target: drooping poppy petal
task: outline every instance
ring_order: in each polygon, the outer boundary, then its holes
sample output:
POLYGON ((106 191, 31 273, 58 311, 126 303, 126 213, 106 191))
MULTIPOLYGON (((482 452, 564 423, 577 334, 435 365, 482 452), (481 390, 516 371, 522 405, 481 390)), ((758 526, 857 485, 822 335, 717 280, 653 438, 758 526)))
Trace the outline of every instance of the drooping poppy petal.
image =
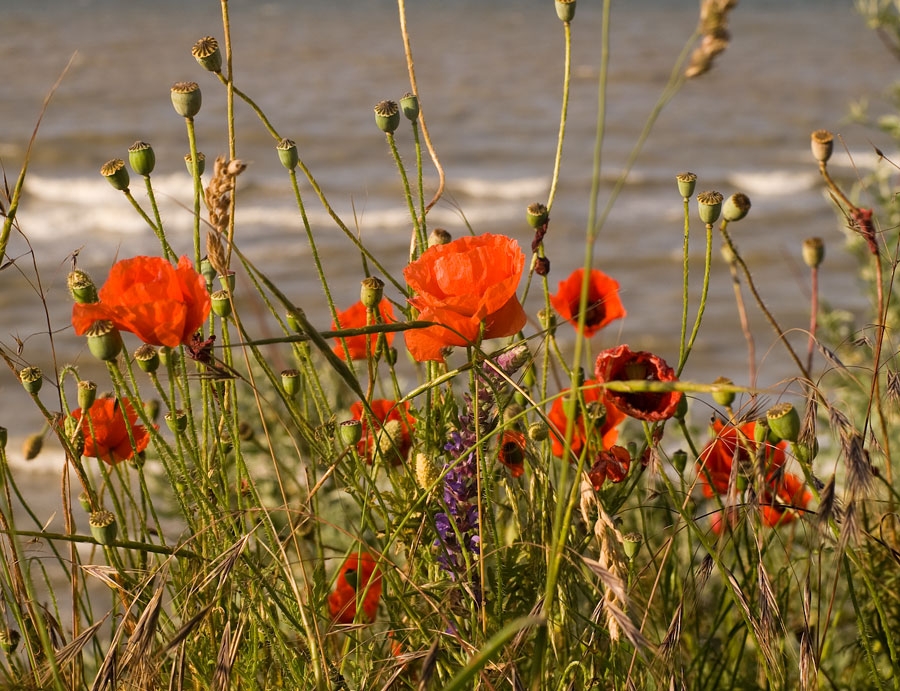
POLYGON ((621 483, 627 475, 631 464, 631 456, 627 448, 615 445, 606 450, 600 451, 596 456, 594 464, 588 472, 588 476, 595 491, 599 491, 607 478, 614 483, 621 483))
MULTIPOLYGON (((600 352, 595 363, 595 377, 600 382, 641 380, 665 382, 678 381, 674 371, 664 360, 653 354, 643 351, 632 352, 626 344, 600 352)), ((627 393, 608 391, 607 396, 616 406, 628 415, 637 419, 654 422, 674 416, 683 393, 677 391, 661 392, 643 392, 627 393)))
MULTIPOLYGON (((580 456, 585 445, 589 443, 597 450, 608 449, 615 443, 618 437, 618 426, 627 416, 615 406, 601 389, 595 386, 597 380, 589 380, 584 383, 581 395, 585 406, 575 406, 576 416, 571 444, 570 462, 575 460, 580 456)), ((569 390, 565 389, 554 402, 548 415, 553 455, 562 458, 564 454, 563 442, 568 419, 567 410, 571 404, 567 404, 569 390)))
POLYGON ((409 412, 409 403, 398 404, 397 402, 385 399, 375 399, 370 402, 376 430, 371 431, 362 403, 357 401, 351 407, 350 412, 353 419, 360 420, 362 424, 362 436, 357 445, 358 452, 370 465, 377 456, 389 461, 391 465, 398 465, 407 459, 412 444, 411 435, 415 420, 409 412))
POLYGON ((81 429, 84 437, 84 456, 97 458, 111 465, 130 459, 138 452, 144 451, 149 443, 149 434, 145 427, 137 424, 138 415, 128 399, 100 398, 91 405, 86 416, 80 408, 73 411, 71 416, 76 420, 83 420, 81 429), (129 432, 129 426, 134 440, 133 446, 129 432))
POLYGON ((498 450, 498 461, 509 469, 513 478, 517 478, 524 474, 524 466, 526 439, 524 434, 516 430, 506 430, 502 434, 498 450))
POLYGON ((328 597, 329 612, 335 623, 352 624, 357 617, 357 600, 361 600, 364 621, 372 622, 375 618, 382 591, 382 577, 374 558, 369 552, 354 553, 348 555, 339 572, 334 591, 328 597))
MULTIPOLYGON (((585 314, 584 336, 588 338, 613 321, 627 315, 619 295, 619 283, 601 271, 594 269, 589 274, 588 291, 585 314)), ((550 297, 552 306, 560 315, 574 326, 578 325, 581 290, 584 276, 583 267, 572 272, 569 277, 560 282, 557 293, 550 297)))
POLYGON ((448 346, 460 346, 477 341, 484 322, 486 338, 512 336, 525 325, 526 316, 516 296, 516 291, 524 266, 524 255, 516 242, 504 236, 486 234, 481 236, 460 238, 447 244, 431 247, 419 258, 404 269, 404 277, 415 294, 409 301, 419 312, 419 320, 436 322, 434 326, 408 331, 405 336, 407 348, 416 361, 443 360, 442 349, 448 346))
POLYGON ((119 330, 132 332, 147 344, 174 347, 188 342, 209 315, 211 304, 204 277, 195 271, 189 258, 183 255, 176 268, 164 258, 139 256, 117 262, 112 268, 105 284, 98 292, 99 302, 73 305, 72 322, 77 334, 82 335, 98 320, 110 320, 119 330))
MULTIPOLYGON (((371 325, 368 321, 367 309, 360 300, 346 310, 337 314, 337 320, 332 322, 332 329, 347 329, 360 328, 371 325)), ((365 335, 344 337, 351 360, 363 360, 367 358, 367 339, 365 335)), ((395 322, 393 307, 387 299, 382 299, 378 306, 378 311, 383 323, 395 322)), ((345 351, 340 338, 335 338, 336 343, 331 350, 341 359, 345 359, 345 351)), ((369 334, 368 339, 370 353, 375 354, 379 334, 369 334)), ((392 345, 395 334, 389 331, 385 336, 388 346, 392 345)))

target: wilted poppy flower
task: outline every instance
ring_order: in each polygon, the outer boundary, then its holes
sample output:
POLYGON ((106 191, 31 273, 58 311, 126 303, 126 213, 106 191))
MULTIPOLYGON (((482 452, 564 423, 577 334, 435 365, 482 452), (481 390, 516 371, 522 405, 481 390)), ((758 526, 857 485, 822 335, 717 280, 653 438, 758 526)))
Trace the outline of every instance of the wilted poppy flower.
POLYGON ((477 341, 483 322, 485 338, 510 336, 518 332, 526 322, 526 315, 515 293, 524 267, 525 257, 515 240, 502 236, 486 234, 481 236, 460 238, 447 244, 432 246, 404 269, 404 276, 415 294, 409 301, 419 312, 419 320, 435 322, 435 326, 407 331, 405 337, 407 348, 416 361, 443 360, 442 349, 448 346, 463 346, 477 341))
MULTIPOLYGON (((595 269, 590 272, 585 314, 584 335, 589 338, 597 331, 616 319, 626 316, 626 312, 619 297, 619 283, 601 271, 595 269)), ((577 327, 578 322, 581 291, 584 273, 583 267, 574 271, 567 279, 560 281, 557 293, 550 297, 552 306, 562 317, 577 327)))
POLYGON ((588 472, 588 476, 595 491, 599 491, 607 478, 614 483, 621 483, 627 475, 631 464, 631 456, 628 450, 621 446, 615 445, 606 450, 599 452, 592 467, 588 472))
POLYGON ((91 406, 86 417, 81 408, 74 410, 71 416, 77 420, 83 420, 81 429, 84 437, 84 456, 97 458, 111 465, 130 459, 138 452, 144 451, 149 444, 149 434, 145 427, 136 424, 138 416, 131 403, 127 399, 99 398, 91 406), (129 426, 134 440, 134 447, 128 433, 129 426))
MULTIPOLYGON (((360 328, 371 325, 367 320, 367 310, 361 301, 353 305, 348 309, 337 314, 337 320, 332 322, 332 329, 345 329, 360 328)), ((344 337, 351 360, 362 360, 367 358, 367 339, 365 335, 344 337)), ((395 322, 393 308, 389 300, 382 299, 377 308, 382 322, 395 322)), ((332 349, 335 354, 342 359, 345 359, 345 351, 340 338, 335 338, 336 344, 332 349)), ((370 353, 375 354, 379 334, 371 334, 368 336, 370 353)), ((395 334, 389 331, 385 336, 388 346, 392 345, 395 334)))
POLYGON ((519 478, 524 472, 525 447, 526 443, 524 434, 515 430, 508 430, 503 432, 500 442, 498 452, 498 458, 499 462, 508 468, 513 478, 519 478))
MULTIPOLYGON (((716 419, 712 426, 713 437, 706 445, 700 454, 697 463, 698 472, 705 496, 712 497, 716 494, 727 494, 733 462, 737 461, 740 468, 746 469, 745 474, 751 469, 755 459, 758 446, 754 439, 756 421, 751 421, 738 426, 731 425, 716 419)), ((766 476, 771 476, 783 466, 786 460, 785 449, 788 442, 781 442, 776 445, 766 442, 764 452, 766 476)))
MULTIPOLYGON (((600 352, 595 363, 595 377, 601 383, 620 381, 639 380, 669 382, 677 380, 674 370, 663 360, 657 356, 645 351, 632 352, 626 344, 600 352)), ((669 418, 675 413, 682 396, 682 392, 640 392, 628 393, 607 391, 607 398, 613 402, 615 406, 631 417, 647 421, 657 421, 669 418)))
POLYGON ((376 567, 375 558, 369 553, 364 551, 360 553, 350 553, 340 569, 334 590, 328 597, 329 612, 336 623, 345 624, 353 624, 357 613, 357 601, 361 600, 364 621, 371 622, 375 618, 382 590, 382 575, 376 567))
POLYGON ((132 332, 147 344, 173 347, 189 342, 208 316, 211 306, 205 280, 194 268, 189 258, 183 255, 176 268, 164 258, 139 256, 117 262, 112 268, 105 284, 98 292, 99 302, 73 305, 72 322, 77 334, 82 336, 97 320, 110 320, 119 330, 132 332))
MULTIPOLYGON (((584 409, 580 405, 573 408, 577 411, 571 443, 572 460, 580 455, 586 443, 590 442, 597 450, 609 449, 618 438, 618 425, 627 417, 609 399, 606 393, 595 386, 597 380, 589 380, 584 382, 581 393, 584 403, 584 409)), ((568 392, 567 388, 554 402, 548 415, 551 431, 552 451, 555 456, 562 458, 564 454, 563 441, 567 424, 568 392)))
POLYGON ((409 414, 409 402, 401 404, 387 399, 375 399, 370 402, 376 426, 374 433, 370 432, 367 417, 361 402, 355 402, 350 409, 352 418, 362 422, 362 436, 357 446, 358 452, 370 465, 377 456, 387 460, 393 465, 398 465, 407 459, 411 446, 411 434, 415 419, 409 414))

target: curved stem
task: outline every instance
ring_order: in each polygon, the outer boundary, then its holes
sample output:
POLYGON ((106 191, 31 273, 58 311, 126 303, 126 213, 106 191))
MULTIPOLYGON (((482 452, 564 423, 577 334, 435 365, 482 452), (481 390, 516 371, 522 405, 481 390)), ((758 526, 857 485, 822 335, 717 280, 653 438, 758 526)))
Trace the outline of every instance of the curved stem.
POLYGON ((558 141, 553 173, 547 205, 548 212, 552 207, 555 197, 561 166, 563 146, 566 128, 571 76, 571 22, 564 22, 565 50, 564 76, 562 102, 558 141))

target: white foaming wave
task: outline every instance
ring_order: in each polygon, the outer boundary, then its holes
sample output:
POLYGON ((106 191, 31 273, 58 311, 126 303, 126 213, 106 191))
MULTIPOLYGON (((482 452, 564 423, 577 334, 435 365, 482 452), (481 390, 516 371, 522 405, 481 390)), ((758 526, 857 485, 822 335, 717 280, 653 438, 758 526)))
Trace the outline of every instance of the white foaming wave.
POLYGON ((812 189, 820 184, 820 176, 816 169, 809 172, 800 172, 789 170, 774 170, 758 172, 735 172, 728 175, 727 179, 729 183, 739 190, 751 196, 783 196, 795 194, 812 189))
POLYGON ((453 180, 449 186, 453 192, 476 198, 489 198, 510 200, 515 199, 526 199, 546 195, 549 189, 550 179, 542 176, 504 180, 469 177, 458 178, 453 180))

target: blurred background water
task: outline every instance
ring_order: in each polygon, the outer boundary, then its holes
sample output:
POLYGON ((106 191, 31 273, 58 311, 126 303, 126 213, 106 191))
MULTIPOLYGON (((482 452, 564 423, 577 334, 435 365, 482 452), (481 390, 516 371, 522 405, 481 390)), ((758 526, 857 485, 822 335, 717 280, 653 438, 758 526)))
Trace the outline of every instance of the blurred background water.
MULTIPOLYGON (((809 295, 799 247, 807 236, 822 235, 829 248, 823 271, 823 298, 838 308, 858 310, 862 303, 852 260, 838 250, 844 239, 809 152, 809 133, 823 127, 841 134, 862 173, 875 161, 870 141, 890 152, 886 138, 845 122, 850 102, 868 96, 876 109, 898 66, 845 0, 743 1, 731 14, 732 43, 709 74, 688 83, 662 113, 598 241, 595 265, 620 281, 628 318, 592 340, 595 349, 624 342, 677 360, 681 297, 682 206, 673 178, 688 169, 700 175, 698 190, 743 191, 752 198, 752 211, 733 233, 769 305, 785 328, 806 328, 809 295)), ((222 37, 220 5, 213 0, 45 0, 28 3, 0 0, 0 63, 6 66, 0 85, 0 159, 11 185, 19 170, 44 98, 73 53, 74 61, 44 115, 34 146, 18 221, 25 237, 13 236, 8 253, 19 264, 0 273, 0 343, 13 351, 19 338, 26 361, 52 371, 48 329, 54 332, 57 359, 98 371, 82 340, 71 333, 65 278, 76 250, 79 264, 101 284, 115 258, 158 252, 157 240, 124 199, 99 174, 100 166, 139 139, 153 144, 158 158, 153 180, 171 242, 179 253, 192 254, 191 186, 182 158, 188 149, 184 123, 171 108, 168 89, 175 81, 199 81, 205 102, 197 121, 198 145, 210 161, 227 150, 224 88, 196 64, 189 49, 203 35, 222 37), (37 292, 28 247, 33 248, 50 317, 49 326, 37 292)), ((476 232, 509 233, 527 249, 532 237, 523 220, 526 204, 546 200, 557 137, 563 66, 563 30, 549 0, 417 0, 407 5, 422 106, 447 176, 447 193, 428 219, 460 236, 469 222, 476 232)), ((398 174, 371 113, 376 101, 398 98, 409 89, 395 5, 391 0, 230 0, 236 85, 256 99, 281 135, 292 138, 332 204, 390 270, 399 273, 405 263, 410 227, 398 174)), ((697 19, 697 1, 639 0, 614 6, 601 208, 697 19)), ((330 322, 288 181, 275 155, 274 142, 248 107, 237 101, 237 154, 250 165, 239 181, 236 242, 325 330, 330 322)), ((552 288, 583 261, 596 116, 602 3, 581 0, 573 27, 573 83, 561 180, 546 244, 552 288)), ((728 276, 716 240, 710 306, 686 378, 707 381, 722 375, 747 383, 746 353, 728 276)), ((329 281, 340 307, 356 301, 361 273, 360 259, 303 182, 303 193, 329 281)), ((39 428, 40 417, 13 377, 0 377, 0 423, 20 438, 39 428)), ((772 332, 751 307, 761 366, 759 384, 770 385, 793 372, 772 332)), ((834 166, 848 181, 856 175, 839 143, 834 166)), ((403 127, 397 139, 408 166, 414 162, 410 131, 403 127)), ((695 221, 691 257, 702 260, 703 228, 695 221)), ((532 315, 542 306, 534 289, 527 308, 532 315)), ((146 199, 140 179, 131 185, 139 202, 146 199)), ((427 190, 434 190, 434 170, 426 167, 427 190)), ((698 294, 700 274, 695 270, 692 294, 698 294)))

